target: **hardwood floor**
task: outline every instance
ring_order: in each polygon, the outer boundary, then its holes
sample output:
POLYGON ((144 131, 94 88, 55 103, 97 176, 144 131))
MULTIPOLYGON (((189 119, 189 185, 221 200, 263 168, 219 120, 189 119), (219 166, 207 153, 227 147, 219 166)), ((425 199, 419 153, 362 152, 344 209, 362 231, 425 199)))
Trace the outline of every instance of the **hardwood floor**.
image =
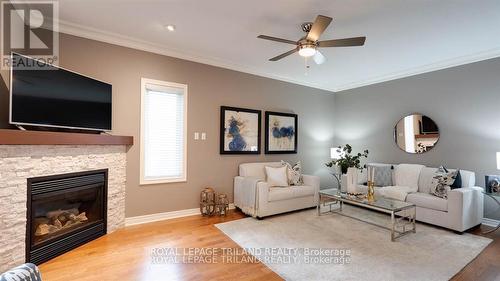
POLYGON ((482 232, 492 228, 486 226, 482 226, 468 231, 470 233, 487 237, 493 240, 481 254, 451 279, 454 281, 468 281, 472 280, 477 281, 481 281, 500 280, 500 230, 489 234, 483 235, 482 232))
MULTIPOLYGON (((195 247, 212 248, 235 248, 239 246, 216 228, 213 224, 239 219, 245 217, 242 213, 231 210, 227 217, 208 217, 194 216, 128 227, 122 229, 93 241, 41 265, 42 276, 44 281, 73 280, 96 280, 100 281, 117 280, 266 280, 281 280, 281 278, 264 265, 259 263, 175 264, 169 263, 154 264, 151 253, 153 248, 191 248, 195 247)), ((483 252, 452 279, 456 281, 468 280, 481 281, 500 280, 500 231, 485 236, 495 239, 483 252)), ((481 229, 477 228, 469 232, 480 235, 481 229)))
POLYGON ((211 264, 154 264, 151 255, 153 248, 191 248, 195 247, 216 248, 235 248, 239 246, 217 229, 214 225, 221 222, 239 219, 245 217, 241 212, 230 211, 227 217, 208 217, 194 216, 145 224, 127 227, 93 241, 41 265, 40 269, 44 281, 90 280, 95 281, 122 280, 271 280, 282 280, 279 276, 264 265, 259 263, 243 264, 231 264, 227 263, 211 264))

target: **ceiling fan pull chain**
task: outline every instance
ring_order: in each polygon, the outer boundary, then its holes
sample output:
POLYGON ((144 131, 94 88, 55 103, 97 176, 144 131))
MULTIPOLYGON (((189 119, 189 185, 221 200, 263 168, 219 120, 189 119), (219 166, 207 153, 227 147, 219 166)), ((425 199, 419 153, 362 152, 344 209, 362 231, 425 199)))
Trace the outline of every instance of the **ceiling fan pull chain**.
POLYGON ((308 57, 305 57, 305 76, 308 76, 309 72, 310 66, 308 63, 308 57))

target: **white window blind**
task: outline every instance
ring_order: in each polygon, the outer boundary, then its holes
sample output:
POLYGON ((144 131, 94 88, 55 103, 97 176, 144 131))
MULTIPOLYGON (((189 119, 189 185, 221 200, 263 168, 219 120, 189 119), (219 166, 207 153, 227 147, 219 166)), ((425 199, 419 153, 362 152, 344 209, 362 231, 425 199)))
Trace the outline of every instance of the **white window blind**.
POLYGON ((142 142, 141 146, 142 162, 142 184, 153 183, 181 181, 186 180, 186 124, 186 86, 166 82, 143 79, 142 115, 142 142))

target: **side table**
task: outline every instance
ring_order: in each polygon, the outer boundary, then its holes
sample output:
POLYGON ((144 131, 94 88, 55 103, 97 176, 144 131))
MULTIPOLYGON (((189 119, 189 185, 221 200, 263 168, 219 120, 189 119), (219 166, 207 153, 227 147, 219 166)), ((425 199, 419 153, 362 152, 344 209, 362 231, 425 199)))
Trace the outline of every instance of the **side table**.
MULTIPOLYGON (((500 194, 497 193, 483 192, 485 195, 491 198, 500 206, 500 202, 498 198, 499 196, 500 198, 500 194)), ((482 233, 485 234, 486 234, 494 232, 500 228, 500 223, 498 223, 498 225, 493 229, 482 233)))

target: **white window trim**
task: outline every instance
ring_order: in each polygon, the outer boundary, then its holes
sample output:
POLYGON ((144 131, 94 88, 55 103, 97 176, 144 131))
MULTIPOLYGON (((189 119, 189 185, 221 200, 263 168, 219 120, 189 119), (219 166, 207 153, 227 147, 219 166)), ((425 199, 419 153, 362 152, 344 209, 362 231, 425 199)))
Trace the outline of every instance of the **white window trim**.
POLYGON ((151 79, 145 78, 141 78, 141 113, 140 146, 140 185, 160 184, 165 183, 187 182, 187 141, 188 143, 187 134, 187 125, 188 93, 188 87, 186 84, 182 84, 151 79), (171 87, 183 89, 184 93, 184 138, 183 173, 183 177, 179 177, 173 178, 170 177, 152 180, 144 180, 144 169, 145 168, 144 161, 144 138, 145 134, 144 132, 145 128, 144 121, 145 123, 144 112, 144 100, 146 92, 146 84, 155 84, 161 86, 171 87))

